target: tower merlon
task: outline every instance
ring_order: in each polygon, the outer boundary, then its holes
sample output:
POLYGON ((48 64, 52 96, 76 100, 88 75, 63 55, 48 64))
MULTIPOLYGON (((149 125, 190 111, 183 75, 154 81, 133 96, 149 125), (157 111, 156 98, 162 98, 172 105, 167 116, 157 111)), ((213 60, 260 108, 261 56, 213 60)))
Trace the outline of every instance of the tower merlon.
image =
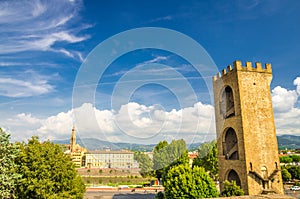
POLYGON ((222 72, 222 76, 227 74, 227 70, 225 69, 223 69, 222 72))
POLYGON ((262 67, 262 63, 258 62, 255 62, 255 64, 254 68, 252 62, 247 61, 245 65, 246 66, 243 66, 241 61, 237 60, 233 62, 234 68, 234 69, 238 70, 260 72, 272 73, 271 63, 270 65, 270 63, 266 63, 264 67, 262 67))
POLYGON ((213 81, 215 81, 221 78, 221 77, 220 73, 217 73, 217 75, 213 76, 213 81))
POLYGON ((218 73, 215 77, 214 75, 213 80, 215 81, 228 74, 230 74, 231 71, 244 71, 255 72, 268 73, 272 73, 272 68, 270 63, 266 63, 263 68, 262 63, 258 62, 255 62, 254 67, 253 66, 252 62, 247 61, 246 63, 245 61, 245 66, 243 66, 242 62, 239 60, 237 60, 233 62, 233 69, 231 65, 227 66, 227 69, 223 69, 221 73, 222 74, 218 73))

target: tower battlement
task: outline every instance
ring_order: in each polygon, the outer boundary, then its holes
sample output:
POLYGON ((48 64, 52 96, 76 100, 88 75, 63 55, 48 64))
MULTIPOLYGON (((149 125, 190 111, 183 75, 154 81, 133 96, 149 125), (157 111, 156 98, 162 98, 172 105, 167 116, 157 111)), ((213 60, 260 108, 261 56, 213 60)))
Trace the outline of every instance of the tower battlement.
POLYGON ((272 73, 272 68, 270 63, 266 63, 263 68, 262 63, 258 62, 255 62, 254 66, 251 62, 246 61, 245 66, 243 66, 241 61, 237 60, 233 62, 233 67, 230 65, 228 66, 215 76, 213 76, 213 81, 215 81, 228 74, 232 72, 233 71, 246 71, 253 72, 268 73, 272 73))

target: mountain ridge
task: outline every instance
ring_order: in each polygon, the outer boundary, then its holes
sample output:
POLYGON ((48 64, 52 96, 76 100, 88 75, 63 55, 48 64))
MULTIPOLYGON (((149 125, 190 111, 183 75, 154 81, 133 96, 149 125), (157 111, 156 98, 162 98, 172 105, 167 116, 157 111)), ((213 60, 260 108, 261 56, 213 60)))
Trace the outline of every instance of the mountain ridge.
MULTIPOLYGON (((126 149, 136 151, 152 151, 156 144, 138 144, 134 143, 116 142, 112 142, 100 140, 96 138, 78 138, 77 141, 78 144, 88 149, 89 150, 100 150, 105 148, 109 148, 112 150, 117 150, 126 149)), ((293 135, 283 134, 281 135, 277 135, 278 147, 280 149, 293 149, 300 148, 300 136, 296 135, 293 135)), ((189 150, 195 150, 203 143, 199 142, 196 142, 198 143, 193 143, 187 144, 189 150)), ((66 140, 53 140, 52 142, 56 143, 57 144, 69 144, 69 139, 64 139, 66 140)))

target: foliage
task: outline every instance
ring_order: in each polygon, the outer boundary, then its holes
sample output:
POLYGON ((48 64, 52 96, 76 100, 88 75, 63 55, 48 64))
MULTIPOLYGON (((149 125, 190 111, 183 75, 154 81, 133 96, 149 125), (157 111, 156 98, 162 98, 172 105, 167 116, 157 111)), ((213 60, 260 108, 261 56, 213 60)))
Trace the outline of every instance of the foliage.
POLYGON ((134 154, 134 159, 139 163, 139 167, 141 170, 140 172, 143 177, 152 176, 153 176, 153 163, 151 159, 150 159, 148 155, 140 152, 138 152, 134 154))
POLYGON ((60 148, 62 152, 64 152, 68 150, 68 146, 64 144, 57 144, 60 148))
POLYGON ((181 165, 174 166, 170 168, 166 175, 164 184, 165 188, 165 198, 169 199, 178 198, 183 198, 194 199, 199 198, 218 197, 218 192, 215 185, 213 181, 205 171, 204 168, 196 166, 191 169, 188 164, 179 164, 181 165))
POLYGON ((0 198, 6 199, 7 198, 15 198, 15 194, 16 184, 20 177, 21 176, 16 173, 15 169, 16 165, 15 160, 19 152, 18 146, 9 142, 10 135, 5 132, 0 128, 0 184, 1 182, 0 189, 0 198))
POLYGON ((292 162, 296 162, 296 163, 300 162, 300 155, 291 155, 289 156, 292 160, 292 162))
POLYGON ((244 193, 240 186, 236 185, 236 182, 234 181, 228 182, 230 181, 225 181, 224 184, 224 189, 222 193, 222 196, 228 197, 233 196, 240 196, 244 195, 244 193))
POLYGON ((194 159, 193 164, 193 166, 197 166, 202 167, 208 172, 212 178, 216 179, 218 174, 218 155, 217 142, 215 141, 213 141, 209 143, 204 143, 199 147, 198 152, 198 156, 194 159))
POLYGON ((291 179, 300 179, 300 167, 296 166, 291 166, 287 167, 288 172, 291 174, 291 179))
POLYGON ((295 186, 300 186, 300 183, 299 182, 295 182, 294 185, 295 186))
POLYGON ((163 160, 162 154, 164 149, 168 146, 168 142, 164 140, 165 141, 161 141, 154 147, 153 160, 153 168, 155 172, 157 178, 160 179, 161 179, 163 173, 162 158, 163 160))
POLYGON ((155 199, 164 199, 165 198, 164 193, 160 191, 160 192, 157 193, 155 197, 155 199))
POLYGON ((292 176, 291 175, 288 171, 288 170, 284 168, 284 169, 281 170, 282 176, 283 181, 287 181, 291 180, 292 176))
POLYGON ((28 140, 28 144, 24 143, 19 143, 21 152, 17 158, 16 161, 18 165, 17 170, 22 176, 21 180, 17 187, 17 193, 19 198, 82 198, 85 191, 85 186, 81 178, 76 172, 74 164, 71 162, 69 157, 63 153, 58 145, 48 142, 40 143, 37 137, 31 137, 33 138, 28 140))
POLYGON ((280 157, 280 162, 283 163, 290 163, 294 160, 290 157, 288 156, 280 156, 279 159, 280 157))
POLYGON ((159 179, 161 178, 164 171, 166 169, 170 168, 170 165, 177 165, 179 164, 188 162, 188 157, 187 155, 188 153, 185 142, 183 139, 179 139, 181 140, 173 140, 169 145, 166 141, 162 141, 154 148, 153 161, 154 165, 153 167, 156 173, 156 177, 159 179))
POLYGON ((289 164, 289 163, 293 162, 297 163, 300 162, 300 155, 293 154, 295 155, 284 156, 278 157, 280 158, 280 162, 283 163, 289 164))

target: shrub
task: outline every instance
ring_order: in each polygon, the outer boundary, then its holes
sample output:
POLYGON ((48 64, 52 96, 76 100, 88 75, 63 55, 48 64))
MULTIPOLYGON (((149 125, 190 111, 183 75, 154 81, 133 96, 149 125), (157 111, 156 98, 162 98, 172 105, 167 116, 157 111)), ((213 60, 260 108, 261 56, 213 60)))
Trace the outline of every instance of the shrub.
POLYGON ((232 182, 226 181, 224 183, 224 191, 222 192, 222 196, 228 197, 233 196, 240 196, 244 195, 244 193, 240 186, 237 185, 235 181, 230 181, 232 182))

